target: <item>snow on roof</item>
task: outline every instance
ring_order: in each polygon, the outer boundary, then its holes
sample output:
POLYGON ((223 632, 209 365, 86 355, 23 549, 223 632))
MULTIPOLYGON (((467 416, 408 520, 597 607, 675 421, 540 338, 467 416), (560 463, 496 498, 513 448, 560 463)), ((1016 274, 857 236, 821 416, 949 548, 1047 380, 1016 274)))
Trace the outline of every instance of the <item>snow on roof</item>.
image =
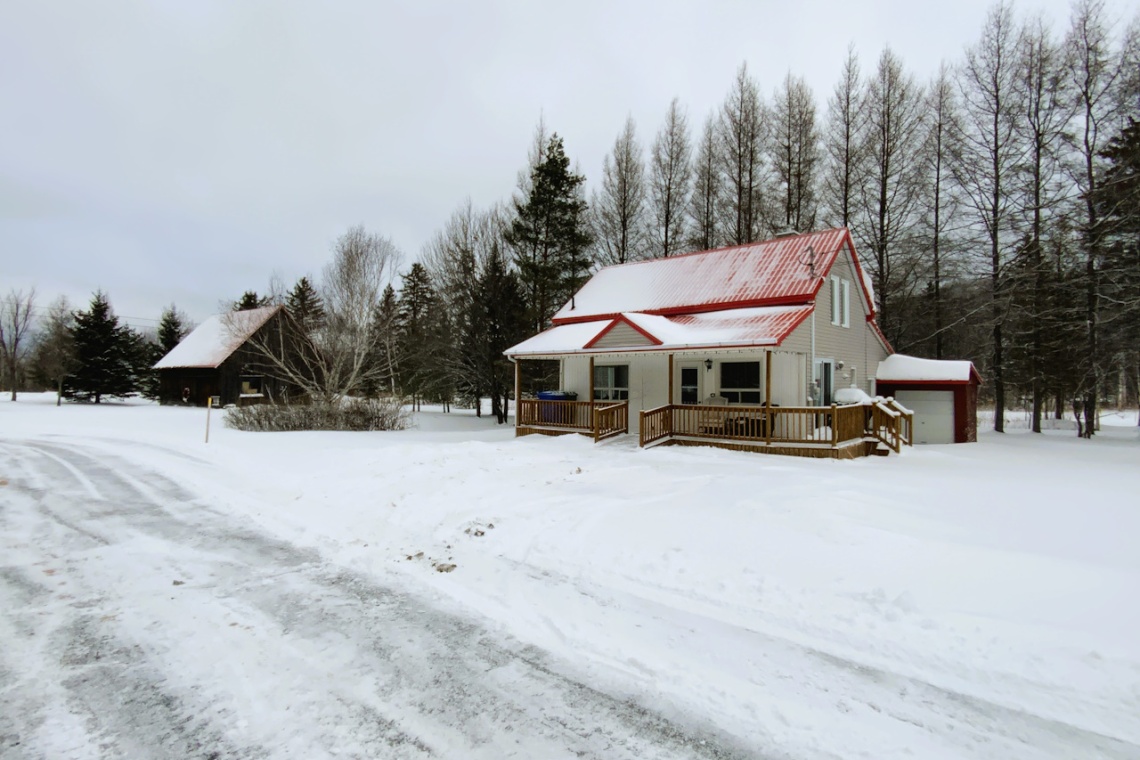
POLYGON ((901 382, 968 382, 979 378, 972 362, 964 360, 933 360, 898 354, 894 354, 879 363, 876 373, 876 381, 901 382))
POLYGON ((557 325, 507 350, 506 355, 547 355, 586 352, 602 353, 626 350, 673 350, 693 348, 768 346, 777 345, 799 325, 812 311, 813 306, 791 306, 787 307, 763 307, 725 310, 707 313, 666 316, 637 313, 624 313, 617 317, 586 322, 557 325), (647 346, 643 343, 624 347, 611 345, 604 348, 585 348, 615 322, 625 320, 644 333, 659 341, 660 345, 647 346))
POLYGON ((154 365, 154 369, 185 368, 216 368, 244 343, 279 310, 281 306, 272 306, 211 316, 188 335, 167 354, 154 365))
POLYGON ((791 302, 805 303, 813 298, 821 282, 820 276, 827 272, 850 237, 846 229, 839 228, 819 232, 786 236, 763 242, 604 268, 595 274, 577 293, 571 303, 564 305, 554 316, 553 323, 582 322, 626 312, 675 313, 698 311, 703 307, 727 308, 791 302))

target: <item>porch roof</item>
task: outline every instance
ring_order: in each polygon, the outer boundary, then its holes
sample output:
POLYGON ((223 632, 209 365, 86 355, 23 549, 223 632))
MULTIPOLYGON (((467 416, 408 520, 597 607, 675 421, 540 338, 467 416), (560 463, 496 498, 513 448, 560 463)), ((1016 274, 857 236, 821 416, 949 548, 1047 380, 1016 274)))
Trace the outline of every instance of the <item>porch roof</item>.
POLYGON ((812 313, 813 305, 801 305, 734 309, 672 316, 627 312, 614 317, 585 322, 557 325, 505 351, 508 356, 558 356, 570 354, 596 354, 637 351, 663 352, 717 348, 739 348, 777 346, 802 322, 812 313), (616 345, 610 341, 605 347, 594 346, 596 342, 620 323, 630 324, 641 340, 624 345, 616 345))

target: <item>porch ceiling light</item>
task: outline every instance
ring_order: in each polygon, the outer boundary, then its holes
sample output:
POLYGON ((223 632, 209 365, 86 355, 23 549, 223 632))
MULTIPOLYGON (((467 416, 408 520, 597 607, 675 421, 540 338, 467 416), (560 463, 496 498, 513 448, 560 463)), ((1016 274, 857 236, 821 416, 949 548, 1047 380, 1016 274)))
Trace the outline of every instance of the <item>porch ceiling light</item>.
POLYGON ((713 365, 713 361, 710 359, 706 359, 704 363, 706 368, 706 371, 711 371, 713 365))

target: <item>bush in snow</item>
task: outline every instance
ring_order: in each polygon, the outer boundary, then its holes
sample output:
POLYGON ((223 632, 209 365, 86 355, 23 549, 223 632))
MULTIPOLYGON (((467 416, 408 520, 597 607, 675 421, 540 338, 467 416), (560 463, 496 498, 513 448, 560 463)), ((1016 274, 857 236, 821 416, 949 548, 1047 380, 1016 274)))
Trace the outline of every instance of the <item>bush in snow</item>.
POLYGON ((286 431, 319 430, 368 431, 402 430, 407 427, 409 417, 400 399, 391 397, 376 399, 349 398, 337 403, 283 404, 265 404, 231 408, 227 410, 225 419, 227 426, 246 431, 286 431))

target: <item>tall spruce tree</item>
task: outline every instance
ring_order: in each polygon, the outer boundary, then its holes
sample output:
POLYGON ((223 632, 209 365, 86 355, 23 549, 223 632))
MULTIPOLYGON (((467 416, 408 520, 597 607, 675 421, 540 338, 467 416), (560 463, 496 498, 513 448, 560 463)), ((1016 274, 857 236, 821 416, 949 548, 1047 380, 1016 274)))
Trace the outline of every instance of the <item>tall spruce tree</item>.
POLYGON ((431 388, 433 371, 438 358, 434 349, 434 340, 436 333, 434 321, 438 319, 438 300, 428 272, 422 264, 415 262, 403 279, 397 305, 397 327, 399 350, 400 386, 403 393, 410 396, 413 404, 417 409, 431 388))
POLYGON ((500 425, 506 422, 508 413, 508 396, 513 387, 512 364, 502 355, 505 350, 524 338, 527 330, 523 300, 517 277, 508 267, 500 251, 496 248, 486 260, 478 282, 480 331, 484 340, 484 360, 481 365, 485 375, 483 383, 491 397, 493 414, 500 425))
POLYGON ((161 313, 157 335, 158 345, 164 355, 172 350, 186 335, 189 331, 185 315, 172 304, 161 313))
POLYGON ((307 276, 302 276, 286 297, 285 306, 287 312, 297 326, 307 334, 320 327, 325 319, 325 312, 323 300, 307 276))
POLYGON ((556 310, 570 298, 587 276, 590 263, 584 254, 591 242, 586 219, 587 205, 580 190, 586 178, 571 171, 561 137, 554 133, 549 142, 543 158, 533 169, 529 194, 514 200, 515 216, 504 237, 513 250, 527 307, 528 322, 535 332, 545 329, 556 310))
POLYGON ((254 291, 245 291, 241 297, 233 303, 232 311, 241 311, 250 310, 269 306, 272 302, 271 296, 260 296, 254 291))
POLYGON ((76 367, 73 373, 65 378, 63 394, 67 399, 100 402, 105 397, 124 397, 136 392, 136 372, 138 364, 138 335, 126 325, 121 325, 113 311, 105 293, 96 290, 87 310, 77 312, 71 332, 75 348, 76 367))

